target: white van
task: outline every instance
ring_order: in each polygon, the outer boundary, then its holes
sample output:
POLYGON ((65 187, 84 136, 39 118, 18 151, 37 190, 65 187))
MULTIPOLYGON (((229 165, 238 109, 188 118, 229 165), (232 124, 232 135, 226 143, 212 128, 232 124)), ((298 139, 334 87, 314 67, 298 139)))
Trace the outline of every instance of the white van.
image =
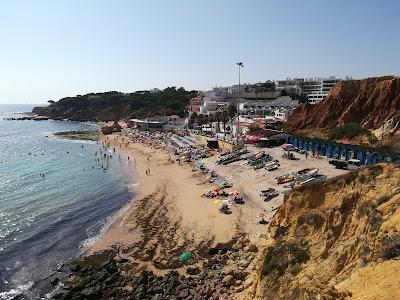
POLYGON ((356 170, 360 168, 361 167, 361 163, 360 160, 356 159, 350 159, 349 161, 348 159, 347 165, 347 169, 350 170, 356 170))

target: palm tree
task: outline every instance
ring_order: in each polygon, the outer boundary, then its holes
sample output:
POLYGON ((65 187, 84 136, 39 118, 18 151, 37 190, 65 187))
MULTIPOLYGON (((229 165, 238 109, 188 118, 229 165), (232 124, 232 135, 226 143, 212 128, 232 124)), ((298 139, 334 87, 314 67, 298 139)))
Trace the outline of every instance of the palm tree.
MULTIPOLYGON (((198 115, 196 112, 193 112, 190 118, 190 122, 188 123, 197 123, 198 115)), ((193 127, 194 129, 194 126, 193 127)))
POLYGON ((220 124, 222 117, 222 113, 219 111, 218 110, 215 114, 215 116, 217 124, 217 128, 216 133, 218 133, 220 128, 220 124))
POLYGON ((237 109, 235 105, 234 104, 230 104, 230 106, 228 108, 228 115, 230 119, 231 127, 230 125, 231 135, 232 137, 233 124, 233 120, 236 116, 237 112, 237 109))

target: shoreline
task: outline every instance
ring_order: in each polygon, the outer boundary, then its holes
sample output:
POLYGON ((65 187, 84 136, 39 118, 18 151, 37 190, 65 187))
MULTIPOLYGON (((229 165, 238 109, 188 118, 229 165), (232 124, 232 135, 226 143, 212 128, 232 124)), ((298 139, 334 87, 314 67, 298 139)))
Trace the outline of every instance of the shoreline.
MULTIPOLYGON (((331 178, 346 171, 333 169, 325 159, 311 158, 299 161, 280 160, 280 167, 277 173, 255 170, 241 160, 226 166, 215 164, 216 156, 201 158, 203 166, 215 172, 219 180, 227 180, 234 186, 227 188, 226 193, 237 191, 244 199, 244 205, 234 204, 230 206, 231 214, 221 214, 218 209, 222 201, 203 197, 207 192, 214 190, 217 183, 210 183, 205 173, 193 170, 193 164, 175 160, 186 156, 185 150, 180 150, 177 157, 168 150, 168 144, 173 140, 177 140, 177 135, 169 133, 133 133, 128 143, 128 135, 123 132, 105 136, 101 134, 101 141, 109 144, 109 149, 117 149, 129 159, 132 171, 136 173, 137 192, 124 211, 107 230, 72 266, 70 279, 64 285, 64 295, 70 296, 84 291, 89 287, 96 296, 101 295, 105 297, 123 297, 130 295, 146 299, 152 295, 159 295, 163 299, 186 299, 189 295, 191 299, 254 299, 266 250, 272 241, 267 224, 282 205, 284 196, 287 192, 287 187, 278 185, 275 177, 283 172, 291 172, 309 167, 315 167, 331 178), (280 195, 270 201, 264 201, 258 192, 269 187, 275 188, 280 195), (188 263, 180 261, 180 255, 189 251, 192 257, 188 263), (110 286, 102 284, 104 280, 112 282, 110 286), (266 221, 261 225, 259 221, 262 216, 266 221), (81 286, 81 281, 90 283, 81 286), (169 280, 173 280, 173 285, 169 284, 169 280)), ((282 148, 268 149, 268 153, 275 158, 282 158, 282 148)), ((260 150, 254 147, 248 147, 254 153, 260 150)))
MULTIPOLYGON (((141 224, 135 224, 138 221, 134 215, 137 211, 136 205, 142 204, 143 201, 149 201, 149 197, 156 198, 162 193, 175 194, 166 203, 168 212, 166 217, 177 222, 182 222, 185 227, 191 226, 198 233, 195 239, 200 243, 199 239, 205 239, 213 240, 213 244, 229 242, 235 236, 237 224, 234 217, 222 215, 218 213, 214 205, 210 207, 215 213, 198 215, 193 213, 188 203, 183 203, 181 195, 176 195, 176 191, 184 190, 183 197, 187 196, 193 192, 188 193, 188 188, 199 191, 194 195, 190 196, 203 203, 197 203, 204 208, 205 200, 200 197, 201 193, 207 189, 199 184, 199 180, 201 176, 193 176, 190 165, 181 165, 168 163, 168 158, 166 154, 159 150, 153 149, 138 143, 130 142, 129 148, 121 147, 122 138, 127 139, 120 133, 107 136, 100 135, 100 142, 110 143, 110 149, 115 148, 126 156, 130 158, 132 172, 136 173, 134 177, 137 179, 135 192, 135 196, 129 202, 128 206, 116 219, 108 229, 96 242, 85 251, 83 255, 90 255, 113 248, 117 247, 128 247, 143 238, 143 233, 136 227, 141 224), (166 173, 179 174, 178 176, 186 185, 177 186, 176 182, 170 183, 164 172, 171 167, 174 169, 166 173), (210 217, 218 217, 219 221, 230 217, 228 224, 224 223, 221 229, 221 222, 210 222, 210 217), (215 236, 210 238, 210 231, 200 228, 205 226, 206 228, 215 227, 219 227, 215 232, 215 236), (147 168, 154 173, 160 173, 148 176, 144 175, 147 168), (191 217, 185 217, 183 213, 188 213, 191 217), (177 208, 175 201, 180 201, 177 208), (199 222, 203 222, 203 226, 199 226, 199 222), (173 206, 174 210, 170 210, 173 206)), ((153 237, 146 236, 146 240, 153 237)), ((210 204, 207 210, 209 213, 210 204)))

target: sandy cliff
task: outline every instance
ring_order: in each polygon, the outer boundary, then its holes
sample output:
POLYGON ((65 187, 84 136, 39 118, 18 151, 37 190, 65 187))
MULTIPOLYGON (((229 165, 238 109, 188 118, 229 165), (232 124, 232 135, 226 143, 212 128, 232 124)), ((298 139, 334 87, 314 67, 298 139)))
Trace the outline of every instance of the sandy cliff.
POLYGON ((376 166, 333 179, 323 184, 297 189, 289 195, 273 220, 270 227, 273 243, 266 251, 258 286, 258 295, 265 299, 396 299, 400 298, 400 291, 398 279, 400 275, 400 232, 400 167, 393 165, 376 165, 376 166))
POLYGON ((295 131, 307 129, 319 129, 342 124, 355 122, 360 124, 367 129, 376 129, 383 125, 387 120, 400 120, 400 78, 388 76, 383 77, 369 78, 361 80, 352 80, 340 82, 333 87, 327 98, 323 101, 315 105, 311 105, 307 104, 296 109, 293 115, 289 119, 287 128, 291 131, 295 131))

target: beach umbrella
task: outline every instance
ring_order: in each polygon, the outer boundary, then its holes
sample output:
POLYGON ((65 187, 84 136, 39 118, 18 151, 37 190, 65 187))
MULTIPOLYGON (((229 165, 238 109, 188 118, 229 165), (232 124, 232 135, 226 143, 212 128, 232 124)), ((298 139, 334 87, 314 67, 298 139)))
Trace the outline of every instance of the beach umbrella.
POLYGON ((193 258, 193 254, 190 252, 186 252, 182 253, 179 257, 179 261, 183 262, 187 262, 189 260, 193 258))
POLYGON ((239 195, 239 192, 237 191, 231 191, 233 192, 229 192, 229 196, 232 196, 239 195))
POLYGON ((221 200, 216 200, 215 199, 214 204, 219 205, 220 205, 224 202, 221 200))

